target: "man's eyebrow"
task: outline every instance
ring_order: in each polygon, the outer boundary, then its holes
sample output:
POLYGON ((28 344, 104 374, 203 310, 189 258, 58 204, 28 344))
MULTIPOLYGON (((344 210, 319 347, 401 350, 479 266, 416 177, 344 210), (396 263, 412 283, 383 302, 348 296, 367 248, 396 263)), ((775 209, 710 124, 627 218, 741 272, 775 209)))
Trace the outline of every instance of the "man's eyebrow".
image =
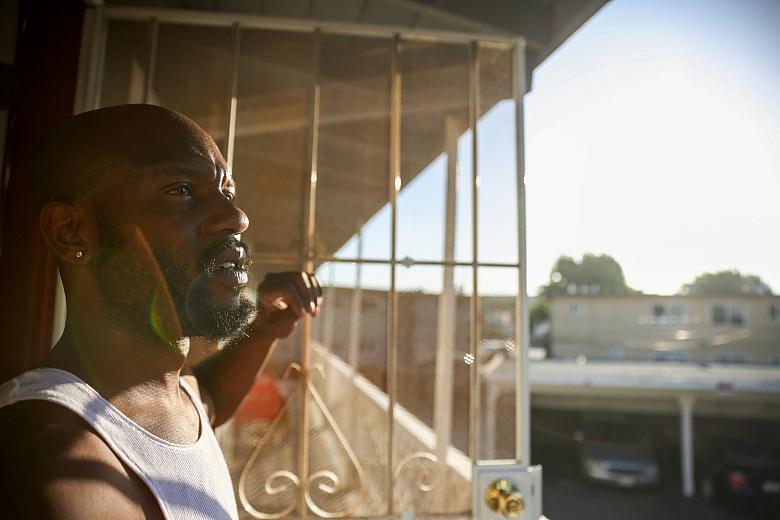
MULTIPOLYGON (((211 171, 203 170, 187 166, 167 165, 153 168, 152 170, 154 177, 179 176, 192 177, 192 178, 209 176, 213 175, 211 171)), ((235 189, 236 184, 232 177, 225 175, 223 183, 227 188, 235 189)))

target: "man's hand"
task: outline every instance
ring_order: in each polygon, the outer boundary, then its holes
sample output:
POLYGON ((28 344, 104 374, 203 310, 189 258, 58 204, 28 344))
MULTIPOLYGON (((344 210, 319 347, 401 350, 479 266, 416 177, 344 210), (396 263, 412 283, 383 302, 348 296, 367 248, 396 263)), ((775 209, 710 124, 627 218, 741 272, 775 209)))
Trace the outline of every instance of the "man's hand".
POLYGON ((310 273, 290 271, 292 272, 268 273, 257 289, 257 301, 259 309, 258 315, 255 321, 255 329, 276 338, 286 338, 293 332, 296 322, 307 313, 315 317, 322 302, 322 287, 316 275, 310 273))
POLYGON ((258 287, 257 296, 259 311, 248 334, 238 338, 228 347, 207 358, 193 368, 203 395, 208 394, 203 402, 213 401, 212 412, 212 426, 219 426, 231 417, 254 382, 259 371, 263 371, 278 339, 287 337, 293 332, 296 322, 307 313, 315 317, 322 300, 322 286, 315 275, 302 272, 268 273, 258 287))

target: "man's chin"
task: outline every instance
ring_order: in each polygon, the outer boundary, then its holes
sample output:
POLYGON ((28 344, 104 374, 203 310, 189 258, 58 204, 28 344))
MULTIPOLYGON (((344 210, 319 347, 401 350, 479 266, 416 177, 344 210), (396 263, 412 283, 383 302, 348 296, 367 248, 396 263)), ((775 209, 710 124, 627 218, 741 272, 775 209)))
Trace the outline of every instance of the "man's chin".
POLYGON ((241 295, 237 295, 234 303, 227 305, 218 305, 201 306, 187 305, 188 324, 183 324, 184 335, 191 337, 203 337, 210 341, 224 342, 238 337, 251 323, 256 315, 256 306, 248 297, 241 295))

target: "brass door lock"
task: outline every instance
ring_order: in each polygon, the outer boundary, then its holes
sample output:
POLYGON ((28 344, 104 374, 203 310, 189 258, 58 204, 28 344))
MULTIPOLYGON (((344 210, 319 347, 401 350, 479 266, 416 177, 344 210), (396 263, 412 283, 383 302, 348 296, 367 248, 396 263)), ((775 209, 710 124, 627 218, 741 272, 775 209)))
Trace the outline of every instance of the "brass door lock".
POLYGON ((501 515, 506 518, 516 518, 521 516, 525 509, 525 501, 514 482, 508 479, 503 478, 494 481, 488 487, 485 496, 486 502, 491 511, 501 515))

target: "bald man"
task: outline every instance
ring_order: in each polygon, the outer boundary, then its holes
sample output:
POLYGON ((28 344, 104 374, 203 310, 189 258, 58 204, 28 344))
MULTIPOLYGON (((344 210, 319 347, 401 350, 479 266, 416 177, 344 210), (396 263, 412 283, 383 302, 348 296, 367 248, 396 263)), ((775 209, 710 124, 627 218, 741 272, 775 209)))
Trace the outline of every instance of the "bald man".
POLYGON ((174 111, 150 105, 125 105, 79 114, 59 126, 42 151, 35 173, 41 205, 40 227, 58 263, 68 303, 65 333, 38 368, 0 386, 0 465, 3 475, 1 516, 7 518, 96 519, 139 518, 236 519, 238 515, 230 478, 212 429, 232 416, 278 338, 286 337, 305 313, 316 315, 322 292, 315 277, 302 272, 268 275, 258 289, 259 310, 246 294, 249 260, 241 235, 249 225, 246 214, 235 204, 236 186, 214 141, 190 119, 174 111), (190 370, 187 360, 191 337, 202 337, 228 345, 190 370))

